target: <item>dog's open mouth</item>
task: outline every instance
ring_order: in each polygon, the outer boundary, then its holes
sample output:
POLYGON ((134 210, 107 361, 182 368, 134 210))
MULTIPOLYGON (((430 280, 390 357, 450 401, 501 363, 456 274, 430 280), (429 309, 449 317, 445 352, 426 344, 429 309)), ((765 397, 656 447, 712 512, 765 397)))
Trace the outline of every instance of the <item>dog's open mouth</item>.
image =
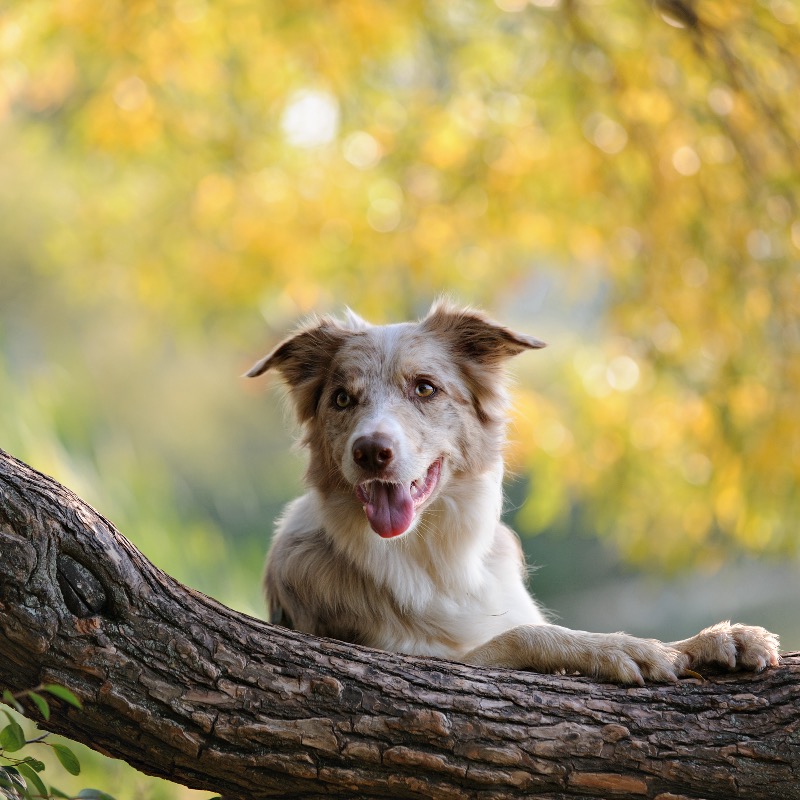
POLYGON ((426 474, 409 485, 382 481, 374 479, 356 485, 356 496, 363 507, 371 528, 383 538, 391 538, 405 533, 412 524, 416 511, 432 494, 438 483, 441 472, 442 460, 438 458, 428 469, 426 474))

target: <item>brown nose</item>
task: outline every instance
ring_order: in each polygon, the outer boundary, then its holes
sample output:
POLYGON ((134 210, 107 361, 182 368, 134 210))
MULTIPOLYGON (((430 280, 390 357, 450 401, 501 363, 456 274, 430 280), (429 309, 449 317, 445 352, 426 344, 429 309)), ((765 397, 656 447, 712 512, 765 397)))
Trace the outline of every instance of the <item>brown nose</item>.
POLYGON ((354 443, 352 452, 355 463, 364 470, 377 473, 385 469, 393 458, 393 442, 387 437, 380 434, 359 437, 354 443))

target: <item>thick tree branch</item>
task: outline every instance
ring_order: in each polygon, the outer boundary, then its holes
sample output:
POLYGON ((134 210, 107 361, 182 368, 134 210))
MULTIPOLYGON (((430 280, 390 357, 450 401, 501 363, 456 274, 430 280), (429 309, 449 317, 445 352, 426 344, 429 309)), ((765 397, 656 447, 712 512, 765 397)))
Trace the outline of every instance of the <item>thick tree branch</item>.
POLYGON ((800 798, 800 655, 786 655, 782 666, 759 675, 743 674, 636 689, 599 684, 587 679, 474 668, 442 661, 411 658, 302 635, 243 616, 180 584, 153 566, 110 524, 64 487, 0 451, 0 687, 19 690, 45 682, 59 682, 76 692, 86 709, 58 705, 46 727, 128 762, 143 771, 235 798, 290 797, 583 798, 800 798))

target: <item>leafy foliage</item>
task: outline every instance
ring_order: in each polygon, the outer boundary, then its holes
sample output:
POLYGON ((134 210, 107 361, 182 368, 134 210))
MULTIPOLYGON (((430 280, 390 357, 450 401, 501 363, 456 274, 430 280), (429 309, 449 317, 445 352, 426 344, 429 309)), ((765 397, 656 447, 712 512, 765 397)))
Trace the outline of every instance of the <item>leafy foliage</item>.
MULTIPOLYGON (((48 733, 28 740, 21 725, 9 712, 4 711, 8 724, 0 730, 0 794, 8 800, 43 800, 47 798, 72 798, 52 785, 48 790, 41 776, 47 766, 42 761, 27 755, 17 755, 25 748, 34 744, 50 747, 64 768, 73 775, 79 775, 81 770, 80 763, 70 748, 62 744, 48 742, 48 733)), ((27 700, 36 708, 45 720, 50 719, 50 706, 48 700, 39 692, 49 694, 78 709, 82 708, 81 703, 68 688, 47 683, 32 690, 14 694, 5 689, 1 700, 21 714, 24 710, 22 702, 27 700)), ((93 789, 88 789, 78 793, 77 798, 92 798, 96 800, 115 800, 111 796, 93 789)))
POLYGON ((34 266, 71 297, 153 315, 189 332, 223 320, 223 327, 256 304, 277 328, 298 313, 347 302, 380 319, 414 313, 442 289, 494 306, 513 295, 521 298, 514 308, 536 330, 546 288, 549 305, 576 291, 601 309, 602 332, 588 341, 565 340, 544 367, 553 387, 523 397, 525 436, 517 457, 537 482, 557 486, 531 498, 520 519, 532 530, 563 520, 577 498, 633 558, 685 564, 701 549, 709 559, 735 548, 785 550, 796 546, 789 521, 797 515, 800 441, 796 424, 800 222, 797 215, 797 8, 784 0, 744 4, 664 2, 653 7, 627 0, 441 5, 354 3, 207 2, 67 4, 13 3, 0 20, 6 64, 5 126, 24 169, 43 156, 58 166, 34 266))

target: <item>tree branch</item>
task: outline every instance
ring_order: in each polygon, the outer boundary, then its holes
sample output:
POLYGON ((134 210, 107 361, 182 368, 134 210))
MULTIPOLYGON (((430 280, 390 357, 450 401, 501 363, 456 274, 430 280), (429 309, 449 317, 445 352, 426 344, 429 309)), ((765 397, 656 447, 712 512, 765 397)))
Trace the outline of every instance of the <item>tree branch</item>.
POLYGON ((588 679, 483 669, 432 659, 416 659, 303 635, 241 615, 175 581, 152 565, 108 522, 67 489, 0 451, 0 686, 16 691, 45 682, 63 683, 84 702, 83 712, 54 700, 51 721, 43 722, 33 707, 28 711, 40 724, 152 774, 234 798, 297 797, 575 798, 800 798, 800 654, 786 655, 782 666, 759 675, 741 674, 635 689, 599 684, 588 679))

